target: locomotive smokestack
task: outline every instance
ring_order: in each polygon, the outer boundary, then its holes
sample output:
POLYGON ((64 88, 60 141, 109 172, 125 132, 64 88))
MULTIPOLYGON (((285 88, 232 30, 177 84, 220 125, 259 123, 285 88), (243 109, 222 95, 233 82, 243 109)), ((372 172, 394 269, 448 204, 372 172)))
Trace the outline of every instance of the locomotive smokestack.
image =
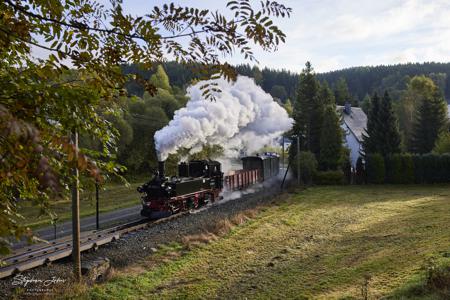
POLYGON ((159 176, 162 180, 165 176, 165 162, 163 161, 159 161, 158 164, 158 170, 159 176))

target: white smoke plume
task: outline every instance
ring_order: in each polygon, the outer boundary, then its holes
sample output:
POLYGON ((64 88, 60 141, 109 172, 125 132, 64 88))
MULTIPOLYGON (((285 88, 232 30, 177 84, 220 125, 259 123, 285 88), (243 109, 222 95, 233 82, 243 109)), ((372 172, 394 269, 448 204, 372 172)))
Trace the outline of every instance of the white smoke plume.
POLYGON ((216 97, 215 101, 206 100, 202 95, 201 86, 206 83, 200 82, 188 88, 187 95, 190 99, 185 107, 176 111, 173 118, 168 125, 155 133, 155 143, 159 160, 166 160, 169 154, 175 153, 179 148, 188 148, 193 153, 201 151, 204 145, 220 145, 224 148, 226 157, 235 157, 243 150, 249 153, 259 150, 263 146, 271 143, 285 132, 291 129, 293 121, 282 107, 277 104, 270 95, 264 92, 251 78, 239 75, 235 82, 229 82, 224 79, 216 80, 221 91, 216 97))

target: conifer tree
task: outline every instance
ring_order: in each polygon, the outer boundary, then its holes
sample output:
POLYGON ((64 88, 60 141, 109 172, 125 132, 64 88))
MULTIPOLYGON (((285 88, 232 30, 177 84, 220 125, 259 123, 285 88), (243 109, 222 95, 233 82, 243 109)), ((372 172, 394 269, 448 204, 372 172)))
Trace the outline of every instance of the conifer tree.
POLYGON ((391 154, 400 152, 401 139, 398 127, 398 123, 392 107, 392 102, 387 90, 381 100, 376 93, 371 101, 371 105, 369 112, 366 132, 363 136, 363 147, 365 154, 378 153, 385 157, 391 154))
POLYGON ((342 157, 342 143, 343 141, 342 130, 340 126, 340 121, 338 116, 334 105, 329 105, 325 108, 320 141, 320 146, 319 165, 322 170, 335 170, 339 167, 342 157))
POLYGON ((378 133, 379 127, 378 121, 379 123, 380 104, 380 100, 377 93, 375 93, 370 102, 370 106, 367 123, 366 129, 363 135, 363 143, 362 141, 364 155, 371 153, 376 153, 378 149, 377 145, 377 141, 379 141, 379 131, 378 133))
POLYGON ((388 92, 386 90, 381 103, 380 110, 378 116, 378 121, 377 123, 379 127, 378 132, 379 139, 376 143, 378 147, 378 152, 384 156, 395 153, 401 153, 400 143, 401 145, 401 138, 400 133, 398 127, 398 122, 393 110, 392 106, 392 102, 388 92))
POLYGON ((351 101, 351 97, 346 80, 342 77, 340 77, 337 82, 334 89, 334 93, 336 102, 336 104, 340 105, 344 105, 346 102, 350 102, 351 101))
POLYGON ((426 153, 431 152, 439 136, 447 127, 447 106, 445 101, 439 91, 436 91, 432 96, 424 99, 419 107, 416 111, 415 118, 410 146, 412 151, 416 153, 426 153))
MULTIPOLYGON (((300 76, 300 80, 297 94, 297 98, 294 102, 294 107, 293 116, 294 120, 293 133, 295 135, 300 135, 301 148, 303 152, 309 150, 313 152, 317 155, 320 144, 312 144, 313 141, 312 136, 318 134, 320 137, 320 132, 318 132, 316 127, 313 133, 312 124, 315 121, 313 117, 315 111, 317 110, 319 83, 316 78, 315 74, 310 62, 307 62, 300 76)), ((294 154, 296 147, 291 147, 290 155, 294 154)))

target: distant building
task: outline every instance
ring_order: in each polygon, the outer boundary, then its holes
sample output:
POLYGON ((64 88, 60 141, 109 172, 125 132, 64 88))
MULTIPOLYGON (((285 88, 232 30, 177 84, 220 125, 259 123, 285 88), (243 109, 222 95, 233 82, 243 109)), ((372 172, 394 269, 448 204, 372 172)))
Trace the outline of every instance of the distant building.
POLYGON ((337 106, 337 111, 341 114, 343 122, 341 126, 345 132, 345 141, 346 145, 350 150, 350 158, 352 166, 355 167, 357 161, 360 156, 360 153, 362 149, 362 138, 366 128, 367 122, 367 117, 363 110, 357 107, 352 107, 349 103, 344 106, 337 106))

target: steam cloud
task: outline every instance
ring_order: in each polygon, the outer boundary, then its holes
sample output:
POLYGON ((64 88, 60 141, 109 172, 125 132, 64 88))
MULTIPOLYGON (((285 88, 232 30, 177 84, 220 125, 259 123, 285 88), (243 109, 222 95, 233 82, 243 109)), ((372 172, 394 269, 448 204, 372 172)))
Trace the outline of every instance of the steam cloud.
POLYGON ((282 107, 277 104, 270 95, 264 92, 251 78, 239 75, 235 83, 222 79, 215 80, 222 91, 216 97, 216 101, 205 100, 200 88, 204 83, 200 82, 188 88, 187 93, 190 99, 185 107, 176 111, 173 118, 168 125, 155 133, 155 143, 159 160, 166 160, 169 154, 175 153, 178 149, 183 148, 191 149, 191 154, 201 151, 204 145, 220 145, 224 148, 226 157, 236 156, 242 148, 248 153, 256 151, 265 145, 270 144, 283 133, 291 129, 293 121, 282 107))

